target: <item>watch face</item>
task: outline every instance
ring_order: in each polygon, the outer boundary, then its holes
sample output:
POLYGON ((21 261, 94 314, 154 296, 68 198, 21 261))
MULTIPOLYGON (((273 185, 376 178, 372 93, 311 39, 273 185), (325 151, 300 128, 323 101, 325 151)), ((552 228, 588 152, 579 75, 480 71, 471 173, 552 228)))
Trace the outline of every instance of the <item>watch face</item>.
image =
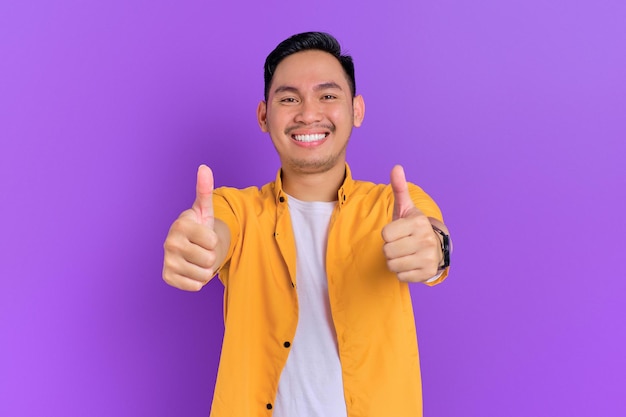
POLYGON ((432 226, 437 233, 442 236, 442 249, 443 253, 444 263, 441 267, 442 270, 450 266, 450 241, 449 236, 443 231, 435 226, 432 226))
POLYGON ((449 236, 446 234, 442 232, 443 242, 444 263, 444 268, 446 268, 450 266, 450 243, 449 236))

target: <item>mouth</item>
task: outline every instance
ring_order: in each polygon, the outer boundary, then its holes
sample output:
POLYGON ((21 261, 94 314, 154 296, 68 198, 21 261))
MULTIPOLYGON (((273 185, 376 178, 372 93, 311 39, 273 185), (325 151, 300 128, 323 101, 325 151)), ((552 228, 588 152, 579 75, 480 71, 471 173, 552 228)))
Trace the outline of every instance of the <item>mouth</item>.
POLYGON ((320 141, 326 138, 329 134, 330 133, 316 133, 314 134, 293 134, 292 133, 291 138, 298 142, 304 143, 308 143, 320 141))

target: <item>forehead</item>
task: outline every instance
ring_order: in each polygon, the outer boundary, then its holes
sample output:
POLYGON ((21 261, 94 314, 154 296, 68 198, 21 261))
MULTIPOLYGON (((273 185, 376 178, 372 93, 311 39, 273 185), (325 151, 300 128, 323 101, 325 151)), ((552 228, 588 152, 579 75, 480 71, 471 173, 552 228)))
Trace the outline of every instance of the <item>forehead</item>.
POLYGON ((277 67, 271 84, 270 93, 277 88, 283 86, 288 86, 303 89, 317 85, 321 83, 334 82, 347 91, 348 87, 347 77, 343 68, 337 59, 332 55, 326 52, 317 50, 308 50, 293 54, 282 60, 277 67))

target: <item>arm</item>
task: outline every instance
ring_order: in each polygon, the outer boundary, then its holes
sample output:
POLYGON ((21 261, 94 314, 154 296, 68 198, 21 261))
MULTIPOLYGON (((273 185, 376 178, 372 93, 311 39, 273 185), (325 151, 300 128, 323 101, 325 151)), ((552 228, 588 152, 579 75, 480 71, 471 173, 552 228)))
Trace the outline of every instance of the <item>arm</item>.
POLYGON ((226 224, 220 220, 214 218, 213 207, 213 175, 210 169, 203 165, 198 170, 196 190, 196 199, 191 208, 183 212, 174 222, 170 228, 164 244, 164 254, 163 279, 170 285, 186 291, 198 291, 213 278, 219 266, 224 262, 230 243, 230 231, 226 224))

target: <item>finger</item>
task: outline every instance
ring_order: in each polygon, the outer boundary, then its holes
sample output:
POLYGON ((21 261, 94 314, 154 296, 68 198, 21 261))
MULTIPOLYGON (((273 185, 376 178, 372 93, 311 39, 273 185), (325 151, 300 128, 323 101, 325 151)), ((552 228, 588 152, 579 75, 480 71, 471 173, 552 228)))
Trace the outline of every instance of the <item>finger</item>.
POLYGON ((216 255, 214 250, 209 250, 204 247, 197 245, 198 244, 189 243, 189 245, 184 252, 181 252, 181 254, 185 260, 187 262, 205 269, 210 269, 214 267, 216 255))
POLYGON ((421 269, 422 267, 416 260, 414 256, 406 256, 387 260, 387 265, 388 269, 392 272, 398 273, 412 271, 421 269))
POLYGON ((214 226, 213 197, 214 181, 213 174, 210 168, 205 165, 201 165, 198 169, 197 175, 196 194, 196 198, 193 204, 192 208, 200 222, 212 229, 214 226))
POLYGON ((399 281, 413 283, 426 282, 432 278, 436 275, 436 271, 432 273, 432 270, 419 269, 417 270, 413 270, 395 273, 399 281))
POLYGON ((412 256, 405 257, 387 260, 387 267, 391 272, 395 272, 398 278, 402 281, 415 282, 424 281, 431 278, 437 274, 437 268, 434 263, 426 265, 416 259, 412 256))
POLYGON ((419 244, 415 236, 406 236, 393 241, 388 242, 383 245, 383 253, 387 259, 392 259, 401 257, 408 256, 415 254, 419 249, 419 244))
POLYGON ((174 275, 171 277, 167 277, 170 278, 165 280, 168 284, 185 291, 192 291, 196 292, 202 289, 207 282, 203 282, 198 280, 192 279, 188 277, 179 275, 174 275))
POLYGON ((391 172, 390 180, 394 196, 394 203, 393 220, 396 220, 405 216, 409 210, 415 207, 411 199, 403 167, 399 165, 395 165, 391 172))
POLYGON ((197 246, 205 250, 211 251, 215 250, 218 242, 218 238, 216 232, 212 229, 207 228, 197 224, 197 223, 188 222, 185 226, 185 237, 188 239, 189 243, 197 246))
POLYGON ((193 290, 193 286, 197 291, 213 277, 214 273, 213 268, 205 268, 188 262, 179 256, 169 255, 165 255, 163 269, 163 279, 169 284, 178 288, 189 290, 193 290))
POLYGON ((170 250, 175 251, 182 251, 187 243, 195 244, 207 250, 213 250, 217 247, 218 239, 216 233, 213 229, 210 229, 199 223, 199 218, 194 209, 189 209, 180 214, 179 218, 172 224, 165 243, 170 250))
POLYGON ((433 230, 428 218, 415 207, 410 209, 408 213, 405 213, 405 217, 393 221, 383 227, 382 232, 382 237, 385 242, 391 242, 407 236, 415 236, 421 239, 430 239, 435 238, 433 230))
POLYGON ((389 269, 393 272, 401 272, 416 269, 422 269, 431 271, 436 271, 440 262, 440 256, 434 251, 428 251, 424 250, 419 252, 400 256, 387 257, 387 262, 389 269))
POLYGON ((178 277, 179 280, 184 278, 189 280, 196 281, 203 285, 207 284, 215 274, 212 268, 203 268, 199 266, 189 263, 183 262, 177 267, 175 275, 173 276, 178 277))

